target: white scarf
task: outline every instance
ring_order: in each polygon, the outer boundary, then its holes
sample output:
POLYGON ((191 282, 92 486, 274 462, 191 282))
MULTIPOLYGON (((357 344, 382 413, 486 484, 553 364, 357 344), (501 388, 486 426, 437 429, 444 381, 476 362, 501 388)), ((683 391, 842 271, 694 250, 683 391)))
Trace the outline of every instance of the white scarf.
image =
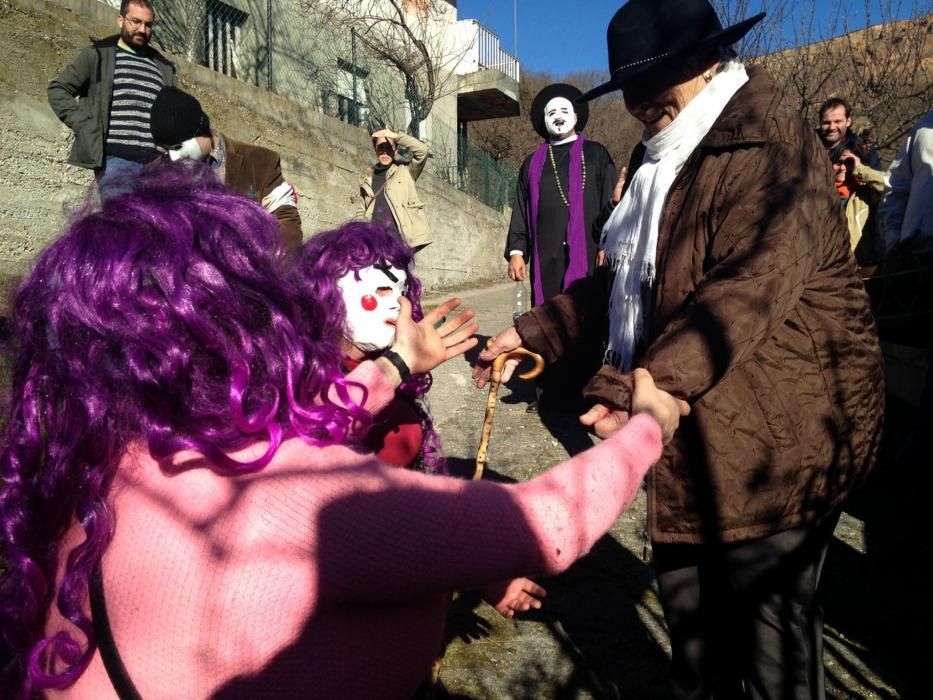
POLYGON ((655 277, 656 253, 661 212, 670 188, 683 165, 708 132, 727 104, 748 78, 744 66, 735 60, 723 64, 707 86, 679 112, 671 123, 644 143, 647 150, 642 163, 636 172, 626 193, 603 227, 601 246, 607 253, 608 263, 615 274, 610 300, 610 332, 605 361, 624 372, 632 370, 635 345, 643 336, 647 303, 655 277))

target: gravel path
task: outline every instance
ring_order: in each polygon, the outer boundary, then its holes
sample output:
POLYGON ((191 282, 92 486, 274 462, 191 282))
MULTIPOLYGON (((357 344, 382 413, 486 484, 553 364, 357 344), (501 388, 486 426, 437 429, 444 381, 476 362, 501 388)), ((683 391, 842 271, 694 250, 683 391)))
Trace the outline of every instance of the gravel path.
MULTIPOLYGON (((542 610, 508 621, 471 594, 460 595, 451 607, 451 635, 440 678, 452 698, 665 698, 669 646, 649 563, 643 557, 644 494, 592 551, 564 575, 539 581, 550 591, 542 610)), ((827 691, 834 698, 903 698, 924 696, 917 672, 924 660, 933 661, 930 644, 931 605, 920 593, 926 588, 917 567, 906 567, 902 552, 911 552, 910 564, 930 553, 930 545, 912 529, 894 525, 905 513, 922 513, 920 505, 895 492, 896 476, 881 470, 843 516, 829 555, 825 573, 827 691)), ((571 415, 540 418, 524 411, 533 394, 531 383, 513 380, 510 386, 501 386, 486 475, 489 479, 524 480, 592 444, 571 415)), ((429 402, 453 472, 471 474, 483 417, 485 394, 472 388, 469 370, 475 351, 438 369, 429 402)), ((482 341, 510 324, 512 283, 458 292, 465 304, 477 310, 482 341)), ((449 295, 425 298, 425 306, 434 306, 449 295)))

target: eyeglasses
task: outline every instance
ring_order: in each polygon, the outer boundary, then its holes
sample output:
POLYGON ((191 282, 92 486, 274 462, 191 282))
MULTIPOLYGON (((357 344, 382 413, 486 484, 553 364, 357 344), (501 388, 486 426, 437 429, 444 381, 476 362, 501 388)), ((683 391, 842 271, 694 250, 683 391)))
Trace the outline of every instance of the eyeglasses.
POLYGON ((148 31, 154 29, 155 23, 154 21, 146 22, 138 18, 132 17, 132 18, 124 16, 124 20, 129 24, 132 29, 137 29, 141 27, 145 27, 148 31))

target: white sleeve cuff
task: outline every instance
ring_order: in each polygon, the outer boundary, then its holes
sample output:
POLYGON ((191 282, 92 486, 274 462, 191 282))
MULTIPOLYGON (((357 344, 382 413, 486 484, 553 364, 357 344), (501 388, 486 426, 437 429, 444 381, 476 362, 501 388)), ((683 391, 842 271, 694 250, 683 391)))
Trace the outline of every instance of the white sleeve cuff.
POLYGON ((272 190, 267 196, 262 199, 262 206, 271 213, 283 206, 297 206, 297 194, 293 187, 288 183, 284 181, 272 190))

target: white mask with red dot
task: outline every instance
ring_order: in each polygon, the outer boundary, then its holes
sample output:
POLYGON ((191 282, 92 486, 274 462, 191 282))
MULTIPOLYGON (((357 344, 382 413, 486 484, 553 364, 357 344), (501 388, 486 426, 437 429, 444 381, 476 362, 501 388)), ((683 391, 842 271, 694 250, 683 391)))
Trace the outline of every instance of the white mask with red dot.
POLYGON ((399 298, 407 291, 407 273, 390 265, 377 265, 349 272, 338 280, 337 284, 341 291, 346 309, 346 321, 345 336, 354 346, 367 353, 385 350, 393 344, 395 339, 395 324, 400 312, 399 298))

